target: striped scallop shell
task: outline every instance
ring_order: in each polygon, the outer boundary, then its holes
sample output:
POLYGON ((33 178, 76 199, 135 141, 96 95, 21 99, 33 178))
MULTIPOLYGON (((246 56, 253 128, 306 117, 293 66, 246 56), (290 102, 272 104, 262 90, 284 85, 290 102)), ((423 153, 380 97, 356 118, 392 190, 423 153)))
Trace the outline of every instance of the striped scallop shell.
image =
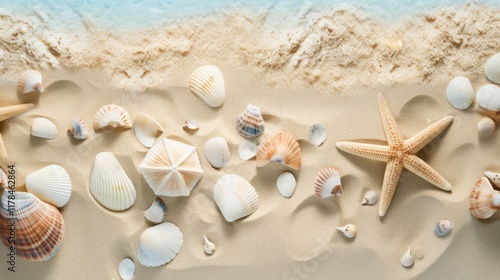
MULTIPOLYGON (((19 256, 31 261, 41 261, 48 260, 56 254, 61 245, 64 233, 64 222, 61 213, 53 206, 43 202, 32 194, 24 192, 15 192, 15 210, 11 216, 12 207, 8 204, 10 200, 8 191, 4 191, 1 201, 0 220, 3 229, 7 229, 7 225, 11 222, 15 222, 16 240, 15 238, 16 254, 19 256)), ((2 242, 8 247, 13 246, 8 242, 11 237, 9 230, 0 230, 2 242)))
POLYGON ((70 198, 72 190, 71 181, 69 175, 65 169, 58 165, 49 165, 27 176, 25 180, 26 187, 29 192, 37 196, 41 200, 57 207, 62 207, 67 203, 70 198))
POLYGON ((206 158, 212 167, 217 168, 221 168, 225 166, 229 161, 231 156, 229 150, 228 145, 225 139, 221 137, 216 137, 206 141, 204 149, 204 154, 206 158))
POLYGON ((488 79, 489 80, 495 83, 500 84, 500 53, 498 53, 489 58, 485 64, 484 69, 485 74, 488 79))
POLYGON ((494 85, 488 84, 478 89, 476 96, 476 101, 479 106, 485 109, 493 111, 500 111, 500 88, 494 85))
POLYGON ((153 223, 160 223, 163 219, 166 214, 167 210, 167 207, 163 201, 163 200, 157 197, 153 202, 151 206, 145 211, 143 211, 145 218, 149 221, 153 223))
POLYGON ((266 139, 259 144, 256 156, 257 167, 261 167, 272 161, 283 164, 295 169, 299 169, 301 165, 301 151, 299 145, 294 136, 288 133, 283 133, 283 132, 275 135, 266 139))
POLYGON ((87 126, 84 121, 80 118, 74 118, 71 123, 70 129, 69 127, 68 130, 67 130, 69 134, 73 136, 73 138, 81 140, 86 139, 89 131, 87 126))
POLYGON ((219 107, 224 103, 225 99, 225 91, 224 78, 221 71, 215 66, 211 65, 205 65, 199 67, 193 71, 190 77, 189 82, 189 90, 196 95, 211 107, 219 107))
POLYGON ((135 270, 135 265, 133 261, 129 258, 126 258, 122 260, 119 265, 119 274, 121 279, 124 280, 132 280, 134 276, 135 270))
POLYGON ((25 103, 27 104, 22 104, 5 107, 0 108, 0 121, 2 121, 18 115, 31 109, 35 106, 31 103, 25 103))
POLYGON ((258 194, 250 183, 243 178, 239 176, 231 174, 227 174, 220 177, 215 186, 214 191, 214 199, 223 216, 229 223, 247 216, 255 212, 259 205, 259 201, 258 194))
POLYGON ((492 185, 486 177, 482 177, 476 184, 472 190, 470 195, 469 204, 469 209, 472 215, 479 219, 487 219, 491 217, 500 207, 500 192, 493 189, 492 185))
POLYGON ((137 257, 141 264, 148 267, 155 267, 163 265, 173 260, 180 250, 183 244, 183 236, 179 228, 172 223, 166 222, 146 229, 141 235, 137 252, 137 257))
POLYGON ((56 125, 50 120, 46 118, 35 118, 32 123, 31 128, 31 135, 37 137, 47 139, 54 139, 57 137, 58 131, 56 125))
POLYGON ((118 105, 111 104, 101 107, 94 116, 93 122, 93 126, 94 130, 97 130, 109 126, 115 128, 119 127, 126 128, 132 128, 132 122, 130 117, 126 110, 118 105))
POLYGON ((314 182, 316 195, 320 198, 325 198, 333 196, 342 196, 341 178, 339 173, 337 169, 332 167, 326 167, 319 171, 316 177, 314 182))
POLYGON ((237 127, 239 134, 245 138, 254 138, 262 134, 265 128, 265 123, 261 114, 259 107, 255 106, 249 103, 246 110, 239 114, 237 118, 237 127))
POLYGON ((159 132, 163 132, 164 128, 155 120, 146 114, 142 113, 137 113, 134 124, 134 130, 136 137, 140 143, 144 146, 149 148, 153 145, 156 138, 159 132))
POLYGON ((127 209, 134 204, 136 197, 136 190, 132 182, 126 174, 124 170, 111 152, 102 152, 96 155, 90 182, 90 190, 95 199, 103 206, 112 211, 122 211, 127 209))
POLYGON ((496 127, 495 121, 490 118, 486 117, 480 120, 477 125, 478 129, 478 132, 481 137, 489 136, 490 135, 495 131, 496 127))
POLYGON ((37 91, 36 92, 42 93, 44 90, 42 83, 42 76, 40 72, 35 70, 25 70, 20 74, 18 82, 18 88, 19 92, 26 93, 37 91))
POLYGON ((469 107, 472 103, 474 99, 474 91, 472 85, 469 80, 465 77, 459 76, 451 80, 448 85, 446 91, 446 96, 448 101, 454 108, 458 109, 463 110, 469 107))
POLYGON ((316 146, 320 146, 321 145, 326 141, 327 137, 327 131, 325 126, 321 124, 317 123, 315 124, 314 124, 309 128, 308 135, 309 142, 316 146))

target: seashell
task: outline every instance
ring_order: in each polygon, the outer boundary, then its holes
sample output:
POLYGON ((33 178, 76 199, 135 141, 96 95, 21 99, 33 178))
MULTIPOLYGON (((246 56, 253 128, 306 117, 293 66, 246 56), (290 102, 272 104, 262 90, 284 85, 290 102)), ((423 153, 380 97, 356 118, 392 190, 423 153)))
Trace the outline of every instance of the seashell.
POLYGON ((317 123, 315 124, 314 124, 309 128, 308 135, 309 142, 316 146, 319 146, 325 142, 327 138, 327 132, 326 127, 321 124, 317 123))
POLYGON ((141 264, 148 267, 155 267, 163 265, 170 262, 179 252, 183 244, 183 236, 179 228, 171 222, 165 222, 145 230, 140 237, 137 256, 141 264))
POLYGON ((214 199, 222 214, 227 221, 231 222, 247 216, 256 211, 259 205, 259 199, 257 193, 251 184, 240 176, 229 174, 227 174, 220 177, 215 186, 214 191, 214 199))
POLYGON ((74 118, 71 123, 71 127, 67 129, 68 134, 72 135, 75 139, 81 140, 86 139, 88 135, 88 131, 89 131, 87 126, 83 120, 79 118, 74 118))
POLYGON ((500 111, 500 88, 494 85, 488 84, 478 89, 476 96, 476 101, 480 107, 481 107, 488 110, 495 111, 500 111))
POLYGON ((448 220, 446 219, 444 219, 437 222, 436 223, 434 227, 434 233, 438 236, 444 236, 450 233, 453 228, 453 227, 452 223, 448 220))
POLYGON ((3 170, 3 169, 0 168, 0 188, 8 189, 8 178, 6 174, 3 170))
POLYGON ((93 126, 94 130, 101 129, 105 127, 111 127, 115 128, 119 127, 126 128, 132 128, 132 122, 130 117, 126 110, 117 105, 111 104, 101 107, 94 116, 93 122, 93 126))
POLYGON ((136 190, 132 182, 126 174, 124 170, 112 153, 108 152, 102 152, 96 155, 90 181, 90 190, 95 199, 103 206, 108 209, 114 211, 119 211, 126 210, 134 204, 136 197, 136 190))
POLYGON ((486 177, 482 177, 476 184, 472 190, 470 196, 469 205, 469 209, 472 215, 479 219, 487 219, 491 217, 500 207, 500 192, 493 189, 492 185, 486 177))
POLYGON ((153 145, 155 140, 158 133, 164 131, 164 128, 156 121, 146 114, 142 113, 138 113, 136 116, 134 126, 134 130, 136 137, 140 143, 144 146, 149 148, 153 145))
POLYGON ((402 45, 402 41, 396 38, 387 38, 386 41, 386 47, 390 50, 394 52, 396 52, 402 49, 403 43, 402 45))
POLYGON ((122 260, 119 265, 119 274, 121 279, 124 280, 132 280, 134 276, 135 270, 135 265, 133 261, 129 258, 126 258, 122 260))
POLYGON ((204 246, 204 250, 206 254, 210 255, 214 254, 216 249, 216 245, 212 242, 205 236, 203 236, 204 238, 205 243, 204 246))
POLYGON ((319 171, 317 174, 314 182, 316 195, 320 198, 325 198, 333 196, 341 196, 342 194, 341 180, 340 175, 337 169, 332 167, 326 167, 319 171))
POLYGON ((58 131, 56 126, 53 122, 46 118, 35 118, 32 123, 31 128, 31 135, 32 135, 36 137, 47 139, 55 139, 57 136, 58 131))
POLYGON ((357 232, 357 228, 355 225, 351 224, 348 224, 343 227, 338 227, 337 229, 342 232, 345 236, 349 238, 353 238, 356 236, 357 232))
POLYGON ((189 82, 189 89, 206 103, 210 106, 215 108, 220 106, 224 103, 225 99, 225 91, 224 78, 220 70, 216 66, 210 65, 205 65, 199 67, 193 71, 190 77, 189 82))
POLYGON ((0 108, 0 121, 2 121, 12 117, 16 116, 33 108, 35 104, 29 103, 25 103, 27 104, 22 104, 5 107, 0 108))
POLYGON ((44 89, 42 85, 42 76, 40 72, 35 70, 24 70, 20 75, 18 81, 18 88, 19 92, 25 93, 36 92, 43 93, 44 89))
POLYGON ((485 174, 485 176, 491 180, 495 186, 500 187, 500 173, 490 172, 492 171, 487 171, 483 173, 485 174))
POLYGON ((43 201, 51 204, 57 207, 62 207, 67 203, 70 198, 72 190, 71 181, 69 175, 65 169, 58 165, 49 165, 27 176, 25 180, 27 191, 33 194, 43 201))
POLYGON ((376 192, 374 191, 368 191, 365 195, 361 204, 362 205, 372 205, 376 204, 378 200, 378 196, 376 192))
POLYGON ((500 53, 498 53, 489 58, 485 64, 484 69, 486 77, 491 81, 498 84, 500 83, 500 53))
POLYGON ((245 138, 253 138, 257 137, 262 134, 265 128, 265 123, 261 114, 259 107, 255 106, 249 103, 246 110, 239 114, 237 118, 237 127, 239 134, 245 138))
POLYGON ((467 78, 462 76, 458 76, 451 80, 448 85, 446 91, 446 96, 448 101, 454 108, 462 110, 467 109, 472 103, 474 99, 474 91, 471 83, 467 78))
MULTIPOLYGON (((7 225, 11 222, 15 222, 16 240, 16 254, 19 256, 31 261, 44 261, 49 259, 55 255, 59 249, 61 245, 64 233, 64 222, 61 213, 53 206, 43 202, 32 194, 24 192, 15 192, 15 212, 9 204, 9 193, 5 190, 1 200, 0 221, 2 225, 7 225)), ((10 248, 9 240, 11 237, 9 230, 1 230, 0 233, 3 243, 10 248)), ((3 229, 8 229, 4 226, 3 229)))
POLYGON ((216 137, 206 141, 204 149, 204 154, 206 158, 212 167, 217 168, 221 168, 225 166, 229 162, 230 158, 230 154, 229 150, 228 145, 225 139, 221 137, 216 137))
POLYGON ((187 120, 186 120, 183 127, 190 130, 195 130, 199 129, 199 124, 197 120, 193 119, 189 119, 187 120))
POLYGON ((240 159, 244 160, 248 160, 256 156, 256 154, 258 146, 258 142, 252 139, 246 139, 239 145, 239 149, 238 151, 240 159))
POLYGON ((284 197, 288 198, 292 196, 295 190, 296 186, 296 180, 293 174, 289 172, 284 172, 279 176, 277 180, 276 185, 280 194, 284 197))
POLYGON ((482 137, 488 136, 492 134, 496 128, 496 124, 495 123, 491 118, 486 117, 484 118, 483 118, 479 121, 477 126, 478 128, 479 135, 482 137))
POLYGON ((153 202, 151 206, 145 211, 143 211, 145 218, 149 221, 153 223, 160 223, 163 219, 166 214, 167 210, 167 207, 161 198, 156 198, 153 202))
POLYGON ((0 133, 0 165, 3 164, 7 163, 9 161, 8 159, 8 155, 7 150, 5 146, 2 135, 0 133))
POLYGON ((188 145, 174 140, 163 138, 154 145, 146 155, 139 168, 145 179, 156 195, 173 196, 188 196, 193 188, 202 176, 203 172, 195 146, 188 145))
POLYGON ((284 164, 294 169, 299 169, 301 165, 301 151, 299 145, 295 139, 294 136, 288 133, 283 133, 283 132, 275 135, 266 139, 259 144, 256 156, 257 167, 261 167, 272 161, 279 163, 284 164))
POLYGON ((413 256, 412 258, 411 251, 411 247, 409 247, 407 251, 403 257, 400 260, 401 265, 406 268, 411 267, 414 263, 413 256))

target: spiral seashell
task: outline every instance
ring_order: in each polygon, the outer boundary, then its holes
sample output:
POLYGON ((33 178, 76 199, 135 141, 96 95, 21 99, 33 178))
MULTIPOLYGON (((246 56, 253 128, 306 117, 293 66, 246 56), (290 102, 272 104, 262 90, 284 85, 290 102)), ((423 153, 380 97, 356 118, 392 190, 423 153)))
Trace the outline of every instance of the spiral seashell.
POLYGON ((134 276, 135 270, 135 265, 133 261, 129 258, 126 258, 122 260, 119 265, 119 274, 121 279, 124 280, 132 280, 134 276))
POLYGON ((205 157, 212 167, 217 168, 221 168, 225 166, 229 161, 231 157, 228 145, 225 139, 221 137, 216 137, 209 140, 205 143, 204 152, 205 157))
POLYGON ((292 134, 282 132, 275 135, 266 139, 259 144, 256 156, 257 167, 261 167, 272 161, 282 164, 284 164, 294 169, 299 169, 301 165, 301 151, 299 145, 292 134))
POLYGON ((321 124, 317 123, 318 124, 314 124, 309 128, 308 135, 309 142, 316 146, 320 146, 321 145, 326 141, 327 137, 327 132, 326 127, 321 124))
POLYGON ((326 167, 319 171, 316 177, 314 182, 316 195, 320 198, 325 198, 333 196, 341 196, 342 194, 341 180, 340 175, 337 169, 332 167, 326 167))
POLYGON ((84 119, 78 118, 74 118, 71 123, 70 129, 69 127, 67 131, 67 132, 76 139, 81 140, 86 139, 89 131, 87 126, 83 120, 84 119))
POLYGON ((2 121, 18 115, 31 109, 35 106, 31 103, 25 103, 27 104, 22 104, 5 107, 0 108, 0 121, 2 121))
POLYGON ((136 137, 140 143, 144 146, 149 148, 153 145, 157 135, 159 133, 164 131, 164 128, 156 121, 152 118, 146 114, 142 113, 138 113, 136 116, 134 126, 134 130, 136 137))
POLYGON ((491 118, 486 117, 484 118, 483 118, 479 121, 477 126, 478 128, 478 132, 481 137, 485 137, 490 135, 494 132, 496 128, 496 124, 495 123, 491 118))
POLYGON ((460 76, 451 80, 448 85, 446 91, 446 96, 448 101, 454 108, 458 109, 463 110, 469 107, 472 103, 474 99, 474 91, 472 85, 469 80, 465 77, 460 76))
POLYGON ((54 139, 57 137, 58 131, 56 126, 53 122, 46 118, 35 118, 32 123, 31 128, 31 135, 37 137, 47 139, 54 139))
POLYGON ((479 219, 487 219, 491 217, 500 207, 500 192, 493 189, 493 188, 489 181, 486 177, 482 177, 476 184, 472 190, 470 195, 469 204, 469 209, 472 215, 479 219))
POLYGON ((163 265, 173 260, 180 250, 183 244, 183 235, 178 227, 172 223, 166 222, 147 229, 141 235, 137 252, 137 256, 141 264, 148 267, 155 267, 163 265))
POLYGON ((153 202, 151 206, 145 211, 143 211, 145 218, 149 221, 153 223, 160 223, 163 219, 166 214, 167 211, 167 207, 164 202, 160 198, 156 198, 153 202))
POLYGON ((357 228, 355 225, 351 224, 348 224, 343 227, 338 227, 337 229, 343 233, 346 237, 350 238, 354 238, 357 234, 357 228))
POLYGON ((118 105, 111 104, 101 107, 94 116, 93 122, 93 126, 94 130, 101 129, 105 127, 111 127, 115 128, 119 127, 126 128, 132 128, 132 122, 130 117, 126 110, 118 105))
POLYGON ((278 190, 280 194, 284 197, 288 198, 292 196, 295 190, 296 186, 296 180, 293 174, 289 172, 283 172, 278 178, 276 184, 278 190))
POLYGON ((413 257, 411 253, 411 247, 409 247, 407 251, 400 260, 400 262, 403 267, 407 268, 411 267, 414 263, 414 261, 413 257))
POLYGON ((196 95, 206 103, 210 106, 215 108, 220 106, 224 103, 225 99, 225 91, 224 78, 221 71, 215 66, 211 65, 205 65, 199 67, 193 71, 190 77, 189 82, 189 90, 196 95))
POLYGON ((259 107, 255 106, 249 103, 246 110, 239 114, 237 118, 237 128, 240 135, 248 139, 257 137, 262 134, 265 128, 265 123, 261 114, 259 107))
POLYGON ((364 196, 363 200, 362 201, 361 205, 374 205, 378 200, 378 196, 376 192, 374 191, 368 191, 364 196))
POLYGON ((40 72, 35 70, 25 70, 20 74, 18 82, 18 88, 19 92, 23 93, 36 92, 42 93, 44 90, 42 83, 42 76, 40 72))
POLYGON ((245 161, 250 159, 256 156, 257 151, 258 147, 258 142, 253 139, 245 139, 239 146, 238 152, 240 159, 245 160, 245 161))
POLYGON ((485 74, 488 79, 489 80, 495 83, 500 84, 500 53, 498 53, 489 58, 485 64, 484 69, 485 74))
POLYGON ((438 236, 444 236, 448 234, 452 231, 453 227, 452 223, 448 220, 446 219, 444 219, 437 222, 436 223, 434 227, 434 233, 438 236))
POLYGON ((256 211, 259 205, 259 199, 257 193, 251 184, 240 176, 229 174, 227 174, 220 177, 215 186, 214 191, 214 199, 223 216, 229 223, 249 215, 256 211))
POLYGON ((27 176, 25 180, 26 187, 29 192, 37 196, 41 200, 57 207, 62 207, 69 201, 72 191, 72 187, 69 175, 65 169, 58 165, 49 165, 27 176))
POLYGON ((215 253, 216 249, 216 245, 212 242, 205 236, 203 236, 205 244, 204 245, 204 250, 206 254, 211 255, 215 253))
POLYGON ((494 85, 488 84, 478 89, 476 96, 476 101, 479 106, 485 109, 493 111, 500 111, 500 88, 494 85))

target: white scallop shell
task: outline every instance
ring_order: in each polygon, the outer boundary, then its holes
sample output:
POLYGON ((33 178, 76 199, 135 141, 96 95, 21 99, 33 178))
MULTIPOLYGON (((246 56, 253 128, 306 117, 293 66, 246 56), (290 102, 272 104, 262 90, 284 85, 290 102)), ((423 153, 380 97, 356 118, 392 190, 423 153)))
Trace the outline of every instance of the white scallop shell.
POLYGON ((205 242, 204 246, 204 250, 206 254, 210 255, 214 254, 216 249, 216 245, 212 242, 205 236, 203 236, 204 238, 204 242, 205 242))
POLYGON ((81 140, 86 139, 88 135, 88 128, 84 121, 80 118, 74 118, 71 123, 70 129, 69 127, 68 129, 68 133, 73 136, 73 138, 81 140))
POLYGON ((500 82, 500 53, 497 53, 487 60, 484 67, 485 74, 488 79, 489 80, 495 83, 499 84, 500 82))
POLYGON ((292 196, 295 190, 296 186, 296 180, 293 174, 289 172, 283 172, 278 178, 276 182, 276 185, 279 192, 282 196, 288 198, 292 196))
POLYGON ((133 261, 129 258, 126 258, 122 260, 119 265, 119 274, 122 280, 132 280, 134 276, 135 270, 135 265, 133 261))
POLYGON ((230 153, 227 142, 224 138, 220 137, 216 137, 206 141, 204 149, 204 154, 206 158, 213 168, 221 168, 225 166, 229 162, 230 158, 230 153))
POLYGON ((224 103, 225 97, 225 91, 224 78, 221 71, 215 66, 211 65, 205 65, 199 67, 193 71, 190 77, 189 82, 189 89, 206 103, 210 106, 215 108, 220 106, 224 103))
POLYGON ((446 91, 446 96, 448 101, 454 108, 462 110, 468 108, 472 103, 474 99, 474 91, 471 83, 466 77, 458 76, 451 80, 448 85, 446 91))
POLYGON ((245 139, 239 146, 238 152, 240 159, 245 160, 245 161, 250 159, 256 156, 257 151, 258 147, 258 143, 256 140, 252 139, 245 139))
POLYGON ((494 85, 488 84, 478 89, 476 96, 476 101, 480 107, 481 107, 488 110, 495 111, 500 111, 500 88, 494 85))
POLYGON ((160 223, 163 219, 166 214, 167 210, 167 207, 162 199, 158 198, 156 198, 153 202, 151 206, 145 211, 143 211, 143 213, 146 219, 151 222, 156 223, 160 223))
POLYGON ((255 106, 249 103, 247 107, 243 112, 238 115, 236 124, 239 134, 245 138, 254 138, 262 134, 265 128, 265 123, 261 113, 259 107, 255 106))
POLYGON ((337 169, 332 167, 326 167, 318 172, 314 182, 316 195, 320 198, 325 198, 333 196, 341 196, 342 192, 341 182, 341 178, 339 173, 337 169))
POLYGON ((193 119, 187 119, 185 122, 183 127, 190 130, 195 130, 199 129, 199 124, 197 120, 193 119))
POLYGON ((134 204, 136 197, 136 190, 131 180, 126 174, 124 170, 112 153, 108 152, 102 152, 96 155, 90 182, 90 190, 95 199, 103 206, 112 211, 121 211, 129 208, 134 204))
POLYGON ((363 200, 362 201, 361 205, 374 205, 378 200, 378 196, 376 192, 374 191, 368 191, 364 196, 363 200))
POLYGON ((407 251, 404 255, 400 260, 401 265, 406 268, 411 267, 414 263, 413 256, 412 258, 411 251, 411 247, 409 247, 407 251))
POLYGON ((327 138, 327 131, 325 126, 321 124, 317 123, 315 124, 314 124, 309 128, 308 135, 309 142, 316 146, 319 146, 325 142, 327 138))
POLYGON ((42 85, 42 76, 40 72, 35 70, 25 70, 20 74, 18 82, 18 90, 23 93, 27 93, 36 91, 37 92, 41 93, 45 90, 44 89, 42 85))
POLYGON ((55 139, 57 136, 58 131, 56 126, 53 122, 46 118, 35 118, 32 123, 31 128, 31 135, 35 136, 36 137, 48 139, 55 139))
POLYGON ((141 264, 148 267, 155 267, 163 265, 173 260, 180 250, 183 244, 183 236, 179 228, 172 223, 166 222, 147 229, 141 235, 137 252, 137 257, 141 264))
POLYGON ((156 138, 159 132, 163 132, 164 128, 156 121, 152 118, 146 114, 142 113, 137 113, 134 124, 134 130, 136 137, 140 143, 144 146, 149 148, 153 145, 156 138))
POLYGON ((452 231, 453 227, 452 222, 446 219, 444 219, 437 222, 436 223, 434 227, 434 233, 438 236, 444 236, 448 234, 452 231))
POLYGON ((126 110, 118 105, 111 104, 101 107, 94 116, 93 122, 93 126, 94 130, 97 130, 109 126, 115 128, 119 127, 128 128, 132 128, 132 122, 130 117, 126 110))
POLYGON ((488 171, 484 172, 485 176, 490 179, 493 183, 496 186, 500 188, 500 173, 490 172, 492 171, 488 171))
POLYGON ((491 118, 490 118, 487 117, 483 118, 479 121, 477 126, 478 128, 478 132, 481 137, 489 136, 490 135, 494 132, 496 128, 496 124, 495 123, 491 118))
POLYGON ((251 184, 240 176, 231 174, 227 174, 220 177, 215 186, 214 191, 214 199, 222 214, 229 223, 249 215, 256 211, 259 205, 259 199, 257 193, 251 184))
POLYGON ((343 227, 338 227, 337 229, 342 232, 345 236, 349 238, 353 238, 356 236, 357 232, 357 228, 355 225, 351 224, 348 224, 343 227))
POLYGON ((58 165, 49 165, 27 176, 25 180, 27 191, 33 194, 43 201, 51 204, 57 207, 62 207, 69 201, 72 191, 72 187, 69 175, 65 169, 58 165))

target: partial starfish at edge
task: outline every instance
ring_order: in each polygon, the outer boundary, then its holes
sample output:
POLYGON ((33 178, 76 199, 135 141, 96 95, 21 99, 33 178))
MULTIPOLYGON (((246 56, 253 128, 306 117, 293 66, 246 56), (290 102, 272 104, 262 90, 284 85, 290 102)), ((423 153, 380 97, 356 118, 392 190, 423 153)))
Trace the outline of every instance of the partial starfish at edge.
POLYGON ((379 208, 379 216, 382 217, 386 214, 396 189, 399 178, 403 168, 407 169, 436 186, 444 190, 451 190, 451 185, 438 173, 430 166, 421 159, 415 155, 415 154, 442 132, 452 122, 453 116, 448 116, 436 122, 419 133, 408 139, 404 140, 397 127, 395 120, 390 111, 383 95, 379 92, 378 97, 378 103, 384 129, 388 144, 387 146, 383 145, 368 144, 351 142, 336 142, 337 148, 351 154, 379 161, 387 162, 384 178, 379 208))

